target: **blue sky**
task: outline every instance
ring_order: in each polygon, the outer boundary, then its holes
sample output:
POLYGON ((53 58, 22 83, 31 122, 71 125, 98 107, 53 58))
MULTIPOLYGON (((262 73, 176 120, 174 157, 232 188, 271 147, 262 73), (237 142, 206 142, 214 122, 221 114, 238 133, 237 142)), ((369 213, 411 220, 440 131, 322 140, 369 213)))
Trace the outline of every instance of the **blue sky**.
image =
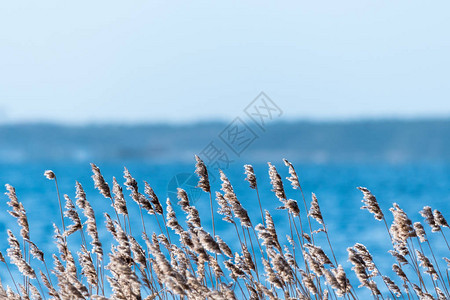
POLYGON ((449 84, 450 60, 449 17, 450 1, 226 1, 148 1, 3 1, 0 5, 0 122, 50 121, 75 124, 100 123, 186 122, 204 120, 228 120, 240 114, 247 104, 261 91, 265 91, 283 110, 285 119, 312 119, 316 120, 400 117, 450 117, 449 84))

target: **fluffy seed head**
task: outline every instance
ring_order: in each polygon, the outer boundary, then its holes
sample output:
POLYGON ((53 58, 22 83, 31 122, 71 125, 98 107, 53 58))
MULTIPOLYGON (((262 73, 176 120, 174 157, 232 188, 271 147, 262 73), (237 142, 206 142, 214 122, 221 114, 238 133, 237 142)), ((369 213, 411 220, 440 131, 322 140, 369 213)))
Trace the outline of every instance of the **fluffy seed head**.
POLYGON ((50 170, 46 170, 44 173, 44 175, 47 179, 51 180, 55 179, 56 176, 55 176, 54 172, 50 170))
POLYGON ((436 225, 436 221, 432 212, 432 210, 430 206, 425 206, 421 212, 420 210, 420 214, 424 217, 427 224, 432 228, 432 232, 438 232, 442 229, 441 228, 437 223, 436 225))
POLYGON ((111 198, 110 188, 109 187, 107 183, 101 173, 100 170, 95 164, 91 163, 92 172, 93 172, 92 178, 94 182, 95 186, 105 198, 111 198))
POLYGON ((359 190, 364 193, 364 198, 362 201, 365 205, 360 208, 362 209, 366 209, 370 212, 373 213, 376 220, 380 221, 382 220, 384 216, 382 211, 376 199, 376 198, 367 188, 363 187, 358 187, 359 190))
POLYGON ((283 202, 286 200, 286 197, 283 184, 281 178, 274 165, 273 166, 270 162, 268 163, 269 169, 269 174, 271 181, 272 186, 273 188, 272 190, 280 201, 283 202))
POLYGON ((298 177, 298 176, 292 164, 292 163, 285 159, 283 159, 283 160, 285 164, 289 169, 289 171, 290 177, 286 177, 291 183, 292 187, 295 189, 301 189, 300 183, 298 177))
POLYGON ((195 172, 199 177, 198 187, 202 189, 204 191, 208 193, 210 192, 210 186, 207 168, 206 167, 203 161, 196 155, 195 154, 195 158, 197 162, 196 164, 196 168, 195 172))
POLYGON ((324 223, 320 208, 316 195, 313 192, 312 194, 312 198, 310 212, 309 210, 308 216, 310 216, 314 218, 317 222, 323 225, 324 225, 324 223))
POLYGON ((257 188, 257 185, 256 176, 255 176, 253 167, 250 165, 244 165, 245 172, 244 172, 247 176, 245 180, 249 182, 250 186, 250 188, 255 189, 257 188))

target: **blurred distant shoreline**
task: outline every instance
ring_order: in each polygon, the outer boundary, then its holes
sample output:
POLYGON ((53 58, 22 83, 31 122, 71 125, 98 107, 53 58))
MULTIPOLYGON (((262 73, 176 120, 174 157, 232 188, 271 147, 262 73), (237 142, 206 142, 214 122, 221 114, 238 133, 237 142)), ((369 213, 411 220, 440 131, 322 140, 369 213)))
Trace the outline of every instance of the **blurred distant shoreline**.
POLYGON ((198 154, 211 144, 234 160, 259 162, 286 157, 297 162, 327 163, 332 162, 390 162, 394 163, 423 162, 450 162, 450 118, 437 120, 378 120, 356 121, 297 121, 272 123, 266 126, 263 130, 246 121, 255 139, 244 150, 236 154, 223 139, 229 129, 229 123, 221 122, 206 122, 189 124, 107 125, 64 125, 39 123, 0 125, 0 163, 17 163, 43 161, 81 162, 86 161, 119 161, 138 160, 148 162, 192 162, 193 154, 198 154))

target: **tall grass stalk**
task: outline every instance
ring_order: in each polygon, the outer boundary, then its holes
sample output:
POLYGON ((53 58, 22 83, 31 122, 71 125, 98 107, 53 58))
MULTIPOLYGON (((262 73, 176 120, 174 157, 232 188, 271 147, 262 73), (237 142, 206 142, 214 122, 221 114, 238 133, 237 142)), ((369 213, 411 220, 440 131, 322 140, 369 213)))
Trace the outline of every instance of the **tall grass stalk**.
POLYGON ((0 298, 11 299, 205 299, 353 299, 366 299, 368 291, 373 299, 450 299, 449 260, 439 260, 440 252, 433 248, 428 231, 439 234, 433 235, 434 242, 447 243, 444 229, 449 226, 442 213, 427 206, 421 212, 430 229, 424 228, 419 222, 413 223, 404 210, 394 203, 392 209, 392 224, 388 227, 388 220, 374 195, 367 188, 359 187, 363 195, 363 208, 373 214, 376 220, 384 222, 392 248, 391 252, 394 274, 382 264, 377 263, 365 246, 358 243, 347 249, 351 269, 341 266, 331 242, 332 237, 323 216, 329 212, 322 211, 314 193, 309 207, 293 164, 284 159, 290 176, 286 177, 295 191, 299 189, 304 208, 300 209, 296 200, 286 196, 294 191, 285 190, 283 179, 273 164, 269 163, 269 175, 274 196, 269 199, 261 199, 259 191, 264 188, 257 184, 253 166, 244 165, 246 180, 255 191, 261 216, 260 222, 254 223, 245 207, 252 203, 241 202, 224 172, 220 171, 221 191, 215 192, 215 205, 206 166, 196 155, 196 172, 199 177, 198 187, 208 194, 211 213, 211 231, 205 230, 199 213, 184 190, 178 189, 179 206, 187 216, 178 220, 175 207, 168 198, 164 207, 149 184, 145 182, 145 195, 140 193, 137 182, 125 168, 123 185, 130 191, 129 197, 138 205, 140 221, 131 222, 126 200, 120 183, 113 178, 112 193, 99 168, 92 163, 94 185, 104 197, 110 199, 116 219, 110 219, 108 209, 104 213, 106 223, 97 223, 96 215, 81 185, 76 182, 76 207, 67 195, 64 213, 55 174, 51 171, 45 171, 46 177, 55 181, 62 232, 55 226, 56 252, 48 248, 46 255, 53 256, 53 268, 49 270, 44 254, 30 238, 27 215, 13 188, 7 184, 8 204, 12 209, 9 213, 16 219, 22 242, 17 239, 12 231, 8 231, 8 256, 11 264, 16 266, 18 270, 12 271, 0 251, 1 266, 10 276, 14 290, 0 283, 0 298), (105 227, 113 242, 104 248, 99 235, 105 227), (274 221, 273 215, 284 216, 285 227, 274 221), (228 241, 220 235, 225 232, 223 228, 233 231, 228 241), (309 232, 304 231, 301 217, 308 222, 309 232), (75 239, 72 234, 80 230, 80 239, 75 239), (222 216, 222 220, 215 221, 215 214, 222 216), (312 220, 320 225, 315 231, 312 220), (92 240, 87 244, 85 232, 92 240), (163 218, 164 228, 160 224, 159 218, 163 218), (285 210, 281 215, 274 209, 285 210), (324 241, 325 249, 321 248, 320 241, 324 241), (103 249, 109 250, 106 256, 103 249))

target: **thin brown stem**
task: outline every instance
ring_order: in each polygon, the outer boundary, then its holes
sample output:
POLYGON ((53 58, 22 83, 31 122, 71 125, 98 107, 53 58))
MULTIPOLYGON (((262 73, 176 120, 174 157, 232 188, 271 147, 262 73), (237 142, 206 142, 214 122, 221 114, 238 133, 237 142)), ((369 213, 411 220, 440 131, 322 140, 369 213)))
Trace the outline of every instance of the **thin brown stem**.
POLYGON ((62 206, 61 199, 59 191, 59 189, 56 176, 55 175, 54 181, 55 179, 55 183, 57 194, 58 200, 60 211, 61 220, 63 231, 64 233, 65 231, 65 225, 64 221, 63 212, 62 206))
POLYGON ((213 237, 215 237, 216 233, 215 234, 215 229, 214 214, 214 210, 213 203, 212 194, 213 193, 209 192, 210 201, 211 217, 212 221, 213 237))
POLYGON ((440 231, 448 248, 450 251, 450 247, 448 242, 445 236, 445 233, 444 235, 442 228, 440 231))
POLYGON ((5 261, 4 263, 11 278, 18 294, 20 295, 22 293, 20 293, 15 281, 13 276, 12 275, 12 274, 7 263, 5 261))
POLYGON ((261 216, 262 223, 265 227, 266 226, 265 223, 264 215, 261 202, 259 193, 257 185, 255 188, 256 192, 259 205, 261 216))
MULTIPOLYGON (((308 225, 310 230, 311 238, 314 245, 313 233, 312 235, 313 232, 311 223, 311 219, 309 215, 308 214, 308 210, 305 196, 302 188, 300 182, 299 183, 299 189, 301 194, 305 209, 305 211, 307 215, 308 225)), ((300 214, 299 217, 300 219, 300 214)), ((300 221, 301 223, 301 220, 300 221)), ((303 232, 303 229, 302 230, 303 232)))

